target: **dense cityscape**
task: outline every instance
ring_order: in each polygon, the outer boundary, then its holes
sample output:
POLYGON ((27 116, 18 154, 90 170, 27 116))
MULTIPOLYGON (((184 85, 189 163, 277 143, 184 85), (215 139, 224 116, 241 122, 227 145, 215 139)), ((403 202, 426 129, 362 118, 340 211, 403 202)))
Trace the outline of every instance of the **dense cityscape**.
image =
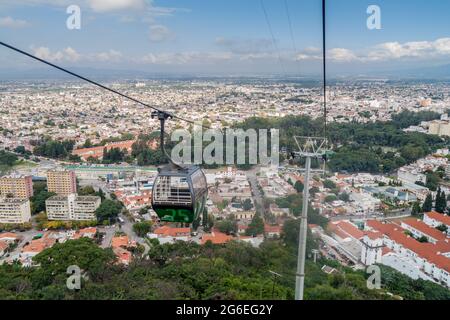
MULTIPOLYGON (((159 164, 164 162, 159 153, 158 122, 151 118, 151 111, 83 84, 67 82, 32 81, 25 83, 2 82, 0 100, 1 116, 2 174, 0 182, 1 263, 38 267, 41 256, 56 245, 82 238, 91 238, 99 248, 111 248, 118 263, 129 267, 161 246, 180 243, 221 246, 235 242, 255 248, 287 240, 297 217, 301 214, 301 200, 305 182, 302 167, 285 152, 279 167, 243 166, 218 166, 204 169, 209 191, 205 209, 201 218, 191 225, 161 222, 151 206, 152 190, 159 164)), ((347 138, 355 142, 352 148, 368 148, 373 152, 399 159, 386 169, 384 164, 353 169, 361 159, 345 159, 347 145, 338 137, 331 137, 332 153, 323 173, 317 163, 310 191, 309 229, 316 248, 307 254, 320 262, 323 273, 340 273, 338 265, 349 267, 356 272, 374 264, 384 265, 413 280, 423 280, 446 288, 450 288, 450 220, 447 209, 450 192, 450 171, 448 141, 450 122, 448 115, 450 86, 444 82, 430 84, 365 80, 338 82, 331 87, 328 120, 341 131, 348 126, 395 126, 397 136, 419 135, 429 140, 426 151, 389 144, 377 139, 369 129, 347 138), (372 145, 358 146, 358 139, 376 139, 372 145)), ((320 86, 298 82, 271 82, 252 79, 225 82, 192 79, 172 81, 144 80, 109 84, 114 88, 176 114, 184 114, 194 121, 201 120, 214 128, 236 127, 249 128, 254 120, 280 121, 282 150, 292 150, 293 141, 285 138, 283 130, 301 135, 303 131, 281 123, 308 123, 314 129, 322 120, 320 86)), ((398 292, 384 288, 390 295, 398 299, 405 298, 398 292)), ((174 121, 169 123, 169 130, 184 124, 174 121)))
POLYGON ((423 305, 417 301, 436 304, 435 310, 444 316, 450 296, 450 35, 450 1, 326 0, 232 0, 220 1, 148 0, 17 0, 0 2, 0 303, 11 303, 1 308, 0 316, 65 316, 68 312, 82 318, 97 312, 102 318, 139 316, 189 318, 281 318, 282 312, 292 317, 386 316, 390 305, 405 318, 423 305))

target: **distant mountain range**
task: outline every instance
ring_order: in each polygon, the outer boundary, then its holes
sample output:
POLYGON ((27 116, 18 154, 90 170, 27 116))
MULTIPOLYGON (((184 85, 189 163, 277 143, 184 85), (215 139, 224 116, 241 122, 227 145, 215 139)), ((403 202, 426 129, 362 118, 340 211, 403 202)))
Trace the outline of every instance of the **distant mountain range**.
MULTIPOLYGON (((305 74, 302 78, 295 74, 285 76, 281 75, 267 74, 247 74, 243 75, 235 74, 233 75, 216 73, 218 74, 168 73, 154 73, 138 70, 116 69, 99 69, 91 68, 69 67, 68 69, 74 72, 92 79, 101 80, 145 79, 191 79, 195 78, 228 79, 248 78, 263 79, 284 79, 321 80, 321 74, 305 74)), ((378 70, 362 72, 363 73, 347 69, 345 72, 330 71, 328 75, 330 80, 335 79, 355 79, 362 78, 366 79, 407 80, 450 80, 450 64, 445 65, 415 68, 406 68, 395 70, 378 70)), ((60 71, 49 68, 20 69, 4 68, 0 68, 0 80, 4 81, 11 80, 41 80, 39 79, 68 80, 75 78, 60 71)))

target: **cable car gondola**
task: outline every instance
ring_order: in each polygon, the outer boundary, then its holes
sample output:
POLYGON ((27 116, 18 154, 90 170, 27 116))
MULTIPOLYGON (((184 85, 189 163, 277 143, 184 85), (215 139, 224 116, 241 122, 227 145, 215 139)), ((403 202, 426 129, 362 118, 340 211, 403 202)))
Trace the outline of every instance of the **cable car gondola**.
POLYGON ((205 206, 207 195, 207 185, 206 178, 200 167, 196 166, 182 166, 174 163, 167 154, 164 148, 164 121, 171 117, 169 113, 155 111, 157 112, 152 113, 152 117, 157 117, 161 123, 161 148, 163 152, 169 160, 170 164, 159 169, 152 190, 152 208, 157 214, 161 221, 172 222, 191 223, 196 220, 203 211, 205 206))

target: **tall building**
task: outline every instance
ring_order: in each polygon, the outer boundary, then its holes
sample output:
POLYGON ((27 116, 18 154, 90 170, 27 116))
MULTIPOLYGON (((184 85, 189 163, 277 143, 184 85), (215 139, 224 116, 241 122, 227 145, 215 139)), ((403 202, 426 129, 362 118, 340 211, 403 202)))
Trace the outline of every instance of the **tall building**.
POLYGON ((0 196, 11 196, 15 198, 27 199, 33 196, 33 185, 31 176, 5 176, 0 178, 0 196))
POLYGON ((96 220, 95 210, 101 205, 101 198, 97 196, 78 196, 75 194, 70 194, 67 196, 62 196, 56 195, 46 200, 46 209, 48 220, 61 220, 65 221, 70 220, 74 220, 85 221, 96 220))
POLYGON ((449 121, 441 120, 435 120, 431 122, 430 121, 428 133, 431 134, 442 136, 450 136, 450 123, 449 121))
POLYGON ((47 186, 49 192, 53 192, 61 196, 66 196, 70 194, 73 194, 77 192, 76 177, 75 172, 66 170, 57 170, 53 171, 47 171, 47 186))
POLYGON ((31 217, 31 213, 30 202, 28 199, 18 198, 0 198, 0 223, 13 224, 17 224, 29 222, 31 217))

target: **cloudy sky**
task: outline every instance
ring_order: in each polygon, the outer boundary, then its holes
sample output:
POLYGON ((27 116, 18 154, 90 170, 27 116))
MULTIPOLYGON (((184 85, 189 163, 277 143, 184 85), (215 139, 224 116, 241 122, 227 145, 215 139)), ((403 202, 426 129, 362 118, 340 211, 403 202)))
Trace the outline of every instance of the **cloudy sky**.
MULTIPOLYGON (((321 0, 315 0, 10 0, 2 0, 0 4, 0 40, 67 67, 75 67, 122 70, 137 70, 152 73, 233 74, 248 75, 262 73, 306 75, 320 72, 321 46, 321 0), (67 9, 71 5, 78 5, 81 10, 81 30, 70 30, 66 27, 67 9)), ((361 74, 382 70, 393 70, 444 65, 450 63, 450 1, 430 0, 328 0, 328 60, 331 72, 337 75, 346 73, 361 74), (369 30, 366 25, 368 5, 377 4, 381 10, 381 30, 369 30)), ((0 68, 23 70, 35 68, 38 64, 0 47, 0 68)))

